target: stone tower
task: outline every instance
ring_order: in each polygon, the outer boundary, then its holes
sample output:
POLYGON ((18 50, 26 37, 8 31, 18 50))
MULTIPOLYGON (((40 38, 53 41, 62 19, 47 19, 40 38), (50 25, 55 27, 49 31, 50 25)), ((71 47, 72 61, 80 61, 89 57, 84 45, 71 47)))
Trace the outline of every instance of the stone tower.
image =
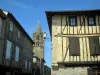
POLYGON ((33 49, 34 52, 34 55, 41 59, 44 59, 44 44, 43 33, 41 29, 40 22, 38 21, 36 32, 33 34, 33 39, 35 43, 34 47, 34 51, 33 49))

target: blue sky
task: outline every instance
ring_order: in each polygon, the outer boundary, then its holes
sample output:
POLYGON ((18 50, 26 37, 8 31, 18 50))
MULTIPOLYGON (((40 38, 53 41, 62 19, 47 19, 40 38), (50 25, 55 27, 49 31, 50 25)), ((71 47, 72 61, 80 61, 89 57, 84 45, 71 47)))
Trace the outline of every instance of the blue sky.
MULTIPOLYGON (((47 33, 47 37, 50 38, 49 30, 48 25, 46 18, 45 11, 48 10, 79 10, 94 9, 100 9, 100 0, 0 0, 0 8, 6 10, 10 11, 15 17, 27 32, 30 36, 31 38, 34 31, 35 33, 36 29, 36 28, 38 20, 40 20, 40 24, 41 24, 42 31, 47 33)), ((46 40, 45 41, 45 56, 46 66, 47 64, 50 68, 51 66, 52 59, 51 56, 51 43, 50 39, 46 40)))

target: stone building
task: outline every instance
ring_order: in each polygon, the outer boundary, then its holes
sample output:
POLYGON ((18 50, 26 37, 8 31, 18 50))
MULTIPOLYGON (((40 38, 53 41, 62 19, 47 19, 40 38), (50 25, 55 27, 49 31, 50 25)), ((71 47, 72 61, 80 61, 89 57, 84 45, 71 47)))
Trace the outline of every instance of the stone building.
POLYGON ((51 75, 51 68, 46 65, 44 65, 44 75, 51 75))
MULTIPOLYGON (((44 57, 44 40, 43 33, 41 29, 40 22, 38 20, 37 29, 36 27, 36 32, 33 33, 33 39, 35 43, 35 45, 33 45, 34 49, 33 48, 34 56, 38 58, 40 62, 39 61, 40 67, 39 65, 40 70, 40 74, 43 75, 44 73, 44 62, 45 64, 44 57)), ((33 60, 34 60, 34 59, 33 58, 33 60)))
POLYGON ((65 11, 46 11, 46 13, 48 24, 49 27, 52 40, 52 75, 99 75, 100 73, 100 10, 81 10, 67 11, 63 10, 65 11))
POLYGON ((21 25, 12 14, 12 13, 0 9, 0 75, 17 75, 22 74, 24 73, 30 75, 28 74, 32 74, 32 68, 33 52, 33 46, 34 42, 33 41, 29 36, 21 25))

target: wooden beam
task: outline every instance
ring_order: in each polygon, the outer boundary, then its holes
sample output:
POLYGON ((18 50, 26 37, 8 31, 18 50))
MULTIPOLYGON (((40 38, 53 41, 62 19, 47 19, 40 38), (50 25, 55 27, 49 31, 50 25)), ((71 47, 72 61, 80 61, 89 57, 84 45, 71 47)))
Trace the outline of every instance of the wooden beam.
POLYGON ((99 33, 93 34, 63 34, 58 33, 58 34, 53 36, 58 37, 87 37, 96 36, 100 36, 100 34, 99 33))
POLYGON ((69 45, 68 45, 65 55, 63 59, 63 63, 64 62, 68 51, 69 47, 69 45))

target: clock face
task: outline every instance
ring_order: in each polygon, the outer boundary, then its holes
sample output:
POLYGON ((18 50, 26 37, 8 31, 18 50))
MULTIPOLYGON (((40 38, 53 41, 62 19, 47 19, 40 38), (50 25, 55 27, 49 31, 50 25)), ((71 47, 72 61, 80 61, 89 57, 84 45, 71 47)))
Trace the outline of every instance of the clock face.
POLYGON ((56 24, 56 17, 54 15, 52 18, 52 23, 55 24, 56 24))

